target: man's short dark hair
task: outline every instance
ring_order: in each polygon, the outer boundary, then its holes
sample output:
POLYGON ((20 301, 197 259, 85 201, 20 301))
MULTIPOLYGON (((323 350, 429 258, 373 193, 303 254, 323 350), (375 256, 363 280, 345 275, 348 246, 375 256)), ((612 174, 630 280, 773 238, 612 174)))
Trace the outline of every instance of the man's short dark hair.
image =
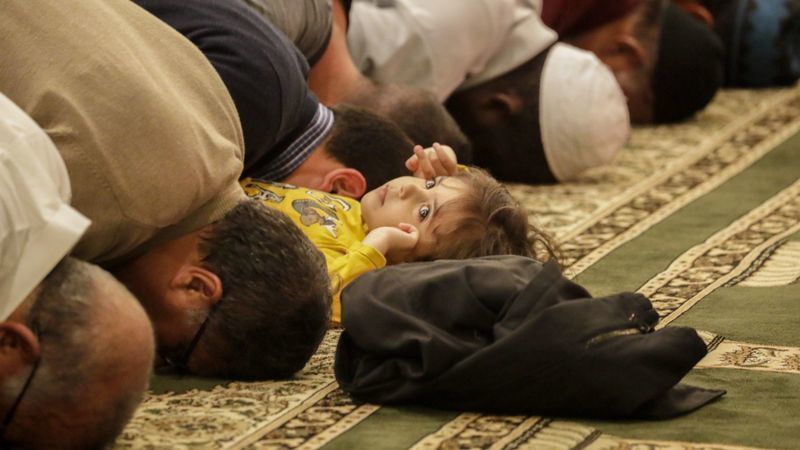
POLYGON ((371 83, 369 88, 365 88, 348 98, 348 102, 368 109, 393 121, 410 137, 414 144, 430 147, 434 143, 440 143, 450 146, 456 153, 459 163, 468 164, 472 161, 472 151, 470 142, 459 126, 441 102, 432 92, 410 86, 395 84, 383 84, 371 83))
POLYGON ((318 347, 329 325, 331 293, 324 257, 294 223, 282 213, 253 200, 244 200, 213 226, 211 233, 203 239, 200 248, 205 254, 203 264, 221 279, 223 295, 198 347, 198 351, 204 353, 204 367, 194 370, 203 375, 242 379, 286 378, 301 369, 318 347))
POLYGON ((325 145, 328 154, 347 167, 359 170, 367 180, 367 191, 377 188, 392 179, 409 174, 405 166, 406 159, 413 155, 413 143, 399 127, 389 120, 363 108, 346 105, 339 105, 332 108, 334 115, 334 125, 325 145))
POLYGON ((473 144, 473 161, 475 165, 488 169, 492 175, 503 181, 533 183, 551 183, 557 181, 549 168, 544 152, 541 135, 539 116, 540 78, 548 52, 543 52, 515 69, 480 85, 457 92, 447 100, 446 106, 473 144), (516 97, 523 104, 518 112, 504 111, 501 104, 492 113, 496 120, 487 122, 479 108, 486 107, 478 104, 494 93, 502 93, 516 97))

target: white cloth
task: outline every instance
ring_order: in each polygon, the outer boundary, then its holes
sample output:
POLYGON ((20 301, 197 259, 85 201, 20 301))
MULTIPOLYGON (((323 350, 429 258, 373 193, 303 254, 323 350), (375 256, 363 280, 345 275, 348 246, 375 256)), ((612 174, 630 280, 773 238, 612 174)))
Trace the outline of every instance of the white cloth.
POLYGON ((4 95, 0 93, 0 320, 6 319, 49 272, 73 247, 90 224, 89 220, 69 206, 71 192, 69 178, 65 164, 52 142, 42 129, 15 104, 4 95))
POLYGON ((613 74, 594 54, 559 42, 550 51, 545 60, 540 83, 540 129, 545 155, 553 175, 560 181, 572 180, 585 170, 611 162, 628 139, 630 132, 630 123, 626 99, 613 74))
POLYGON ((407 84, 432 91, 442 101, 457 89, 476 85, 506 73, 535 57, 557 40, 557 34, 543 24, 540 17, 541 0, 385 0, 357 1, 352 4, 348 34, 348 47, 356 66, 367 76, 379 82, 407 84))

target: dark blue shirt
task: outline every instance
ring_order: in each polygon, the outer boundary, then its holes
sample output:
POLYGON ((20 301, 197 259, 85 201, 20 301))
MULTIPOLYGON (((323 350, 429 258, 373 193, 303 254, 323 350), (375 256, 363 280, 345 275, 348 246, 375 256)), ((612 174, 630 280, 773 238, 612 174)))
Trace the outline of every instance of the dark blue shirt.
POLYGON ((243 176, 270 178, 283 178, 299 166, 328 133, 332 124, 332 117, 308 88, 306 80, 309 68, 305 58, 283 34, 240 0, 133 0, 139 5, 178 31, 198 47, 216 69, 231 95, 239 114, 245 141, 245 158, 243 176), (310 137, 308 131, 311 127, 315 130, 310 137), (296 154, 286 155, 287 150, 296 154))

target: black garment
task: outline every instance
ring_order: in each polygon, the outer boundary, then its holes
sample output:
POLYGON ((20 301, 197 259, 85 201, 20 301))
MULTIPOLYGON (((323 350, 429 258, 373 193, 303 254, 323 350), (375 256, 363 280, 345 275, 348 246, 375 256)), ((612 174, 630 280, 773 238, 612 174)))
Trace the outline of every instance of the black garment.
POLYGON ((561 276, 555 264, 542 265, 526 257, 503 256, 457 261, 451 260, 393 266, 365 274, 345 289, 342 295, 343 331, 336 351, 335 376, 344 390, 362 400, 375 403, 415 402, 441 408, 511 414, 558 415, 600 417, 667 418, 694 410, 725 393, 676 384, 706 353, 706 346, 691 328, 671 327, 652 332, 659 318, 646 297, 629 292, 593 300, 583 288, 561 276))
POLYGON ((261 177, 265 167, 293 142, 307 127, 317 112, 319 102, 307 86, 306 79, 309 68, 304 57, 283 34, 240 0, 133 0, 140 6, 171 26, 190 40, 200 49, 213 65, 231 94, 239 114, 245 141, 245 159, 243 176, 261 177))

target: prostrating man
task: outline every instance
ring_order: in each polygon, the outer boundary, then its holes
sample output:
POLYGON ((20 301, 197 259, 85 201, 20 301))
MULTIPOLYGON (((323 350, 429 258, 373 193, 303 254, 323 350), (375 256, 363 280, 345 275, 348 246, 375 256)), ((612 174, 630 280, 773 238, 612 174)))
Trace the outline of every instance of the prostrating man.
POLYGON ((288 375, 300 368, 316 348, 327 326, 330 296, 323 258, 288 218, 247 199, 238 182, 242 167, 243 145, 238 116, 228 92, 209 62, 190 42, 130 1, 91 0, 53 3, 42 0, 5 2, 0 21, 0 88, 48 133, 65 161, 73 189, 72 205, 93 222, 73 252, 75 256, 109 266, 140 300, 155 326, 160 355, 197 373, 242 378, 262 378, 288 375))
POLYGON ((544 22, 558 32, 560 40, 593 52, 611 68, 627 97, 632 120, 636 123, 666 123, 684 120, 704 108, 712 99, 722 83, 723 51, 721 44, 712 32, 667 0, 542 0, 542 17, 544 22))
POLYGON ((570 181, 586 169, 609 162, 627 139, 630 125, 625 99, 611 73, 592 55, 565 45, 554 46, 557 34, 542 24, 535 2, 516 0, 446 0, 431 2, 420 0, 396 0, 378 3, 354 2, 350 17, 349 44, 357 64, 369 76, 381 81, 391 81, 429 87, 443 100, 449 98, 447 106, 473 144, 474 161, 505 181, 534 182, 570 181))
POLYGON ((416 143, 428 146, 435 142, 443 142, 454 148, 461 162, 468 163, 471 159, 469 142, 440 101, 428 89, 389 83, 378 83, 364 76, 355 65, 347 47, 347 30, 349 3, 338 0, 243 0, 285 34, 303 54, 311 67, 308 79, 309 87, 319 98, 322 103, 329 106, 341 103, 351 104, 368 109, 393 121, 416 143))
POLYGON ((142 7, 174 28, 193 42, 205 55, 217 71, 231 94, 239 114, 244 134, 245 146, 244 176, 287 182, 356 198, 392 179, 406 174, 402 163, 412 154, 413 144, 395 124, 371 112, 346 106, 334 107, 332 111, 318 101, 306 84, 307 63, 302 55, 284 35, 240 0, 134 0, 142 7))
POLYGON ((63 161, 47 135, 8 98, 0 93, 0 448, 101 448, 112 442, 134 411, 146 389, 153 362, 154 342, 152 329, 145 313, 132 295, 108 273, 97 267, 65 256, 87 228, 90 221, 68 205, 71 193, 68 175, 63 161))
POLYGON ((501 76, 457 92, 448 99, 447 106, 472 140, 475 150, 475 161, 506 181, 534 183, 566 182, 574 180, 587 170, 611 162, 628 138, 630 125, 624 96, 610 71, 592 54, 562 43, 556 43, 535 57, 501 76))
POLYGON ((420 0, 363 0, 355 2, 351 13, 350 48, 358 67, 372 78, 383 81, 396 81, 419 85, 432 85, 441 98, 448 96, 453 90, 503 75, 490 69, 499 67, 497 61, 517 61, 522 64, 520 48, 541 47, 547 38, 555 39, 551 32, 534 34, 532 30, 543 23, 557 31, 559 39, 595 53, 614 73, 628 100, 632 120, 637 123, 668 122, 684 119, 701 109, 710 101, 720 84, 722 51, 718 41, 712 33, 694 23, 690 17, 662 0, 481 0, 427 2, 420 0), (505 42, 507 33, 515 40, 505 42), (534 21, 531 15, 543 15, 534 21))

